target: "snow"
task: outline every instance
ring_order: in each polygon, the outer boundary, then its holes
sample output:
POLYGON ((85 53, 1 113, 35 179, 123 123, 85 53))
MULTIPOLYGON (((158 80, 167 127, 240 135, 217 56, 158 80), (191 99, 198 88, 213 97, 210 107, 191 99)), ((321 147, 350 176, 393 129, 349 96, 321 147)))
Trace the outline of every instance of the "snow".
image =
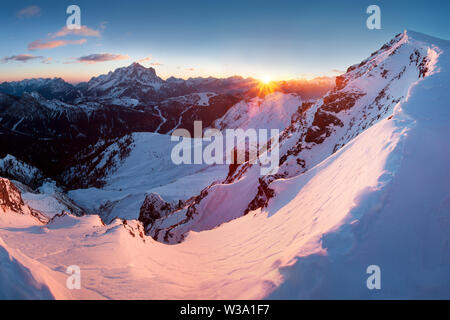
POLYGON ((45 284, 40 283, 35 279, 30 270, 22 264, 11 254, 1 238, 0 239, 0 266, 2 271, 0 274, 0 299, 49 299, 54 298, 49 289, 45 284))
POLYGON ((130 107, 136 107, 139 103, 140 102, 136 99, 130 98, 113 98, 111 102, 112 104, 121 106, 130 107))
MULTIPOLYGON (((412 87, 422 80, 419 65, 413 58, 426 62, 427 76, 431 76, 436 68, 436 59, 442 50, 433 45, 425 44, 402 33, 384 49, 363 62, 361 66, 346 73, 347 85, 340 90, 332 91, 301 114, 299 118, 280 144, 280 155, 288 155, 278 171, 287 179, 310 170, 349 142, 369 127, 391 116, 396 105, 405 101, 412 87), (306 139, 310 131, 318 130, 321 122, 326 124, 321 139, 306 139), (327 122, 326 117, 331 117, 343 125, 327 122), (383 78, 381 70, 388 70, 388 76, 383 78), (355 94, 354 105, 349 102, 355 94)), ((208 194, 194 205, 196 214, 188 218, 186 208, 161 221, 155 223, 158 229, 163 228, 159 235, 161 242, 170 232, 171 242, 179 242, 189 230, 198 231, 207 230, 242 216, 257 193, 259 186, 259 166, 252 166, 231 183, 217 185, 204 190, 208 194)), ((258 126, 265 127, 287 124, 287 117, 280 117, 285 113, 277 111, 288 105, 292 111, 297 109, 295 96, 274 94, 261 101, 257 98, 249 102, 242 102, 233 107, 220 121, 216 121, 215 126, 221 128, 223 122, 225 127, 237 126, 243 128, 258 126), (284 123, 276 120, 285 119, 284 123)))
MULTIPOLYGON (((195 227, 200 228, 203 222, 208 229, 200 232, 192 229, 181 244, 167 245, 140 234, 142 227, 138 222, 116 220, 104 226, 97 215, 78 217, 68 215, 57 217, 48 225, 42 225, 25 214, 0 213, 0 263, 14 281, 0 274, 0 294, 6 294, 16 287, 20 298, 186 299, 322 299, 365 298, 369 299, 428 298, 450 299, 450 166, 450 109, 448 105, 450 98, 450 46, 448 42, 408 32, 403 40, 413 46, 427 47, 431 70, 426 77, 408 84, 405 95, 388 114, 347 142, 340 150, 321 159, 317 156, 308 170, 302 174, 278 180, 271 184, 276 194, 265 209, 259 209, 211 229, 207 215, 195 227), (82 289, 69 291, 64 287, 67 276, 64 271, 68 265, 79 265, 82 273, 82 289), (370 264, 381 267, 382 290, 368 290, 366 269, 370 264)), ((173 168, 167 160, 167 140, 161 135, 136 134, 136 147, 125 163, 110 179, 103 192, 115 193, 125 198, 134 189, 148 190, 173 179, 195 173, 188 168, 173 168)), ((209 203, 232 215, 236 213, 232 208, 239 202, 245 203, 246 188, 236 183, 217 188, 238 188, 240 197, 216 199, 209 203)), ((99 194, 92 190, 83 194, 79 190, 80 200, 100 202, 99 194)), ((398 97, 403 95, 404 84, 399 87, 398 97)), ((179 186, 186 188, 188 179, 179 186)), ((214 198, 225 193, 214 193, 214 198)))
POLYGON ((24 118, 22 118, 16 123, 15 123, 11 129, 11 131, 15 131, 18 126, 23 122, 24 118))
POLYGON ((164 125, 167 120, 162 114, 161 109, 160 111, 159 106, 156 106, 154 107, 158 113, 159 118, 160 116, 161 121, 159 125, 155 131, 155 133, 159 133, 158 132, 160 129, 162 125, 164 125))
POLYGON ((11 155, 7 154, 4 158, 0 158, 0 172, 7 176, 13 176, 21 179, 25 184, 32 185, 37 182, 43 179, 43 173, 38 169, 20 160, 11 155))
POLYGON ((58 192, 54 182, 44 182, 44 184, 39 188, 38 193, 34 192, 23 192, 22 197, 25 204, 41 212, 45 212, 45 215, 49 218, 53 218, 55 215, 60 214, 64 211, 69 212, 71 211, 68 206, 63 203, 57 193, 58 192))
MULTIPOLYGON (((0 299, 30 299, 34 300, 39 299, 98 299, 102 297, 94 292, 84 292, 83 296, 77 295, 77 292, 68 290, 66 286, 66 281, 67 277, 64 273, 66 269, 61 266, 59 271, 52 270, 44 264, 28 256, 21 251, 10 247, 5 242, 9 235, 0 236, 0 267, 2 271, 0 274, 0 299)), ((41 232, 45 234, 45 230, 38 225, 36 220, 27 215, 20 215, 10 212, 3 212, 0 216, 0 222, 2 226, 0 233, 5 228, 12 230, 19 230, 23 228, 29 232, 41 232)), ((23 243, 24 246, 28 245, 32 247, 37 244, 29 243, 23 243)), ((44 246, 41 242, 39 245, 44 246)))
POLYGON ((118 101, 120 103, 127 103, 125 104, 133 103, 130 99, 130 97, 122 97, 122 94, 126 91, 127 87, 130 83, 137 85, 142 86, 141 91, 145 93, 151 88, 154 90, 159 90, 164 81, 157 76, 153 68, 146 68, 136 63, 129 65, 131 66, 119 68, 112 72, 92 78, 87 84, 88 90, 92 92, 99 91, 107 92, 103 97, 106 98, 125 98, 122 102, 118 101))
POLYGON ((203 106, 209 106, 209 99, 212 97, 217 96, 217 94, 212 92, 204 92, 196 94, 198 95, 200 99, 197 103, 198 105, 203 106))
POLYGON ((421 158, 431 152, 439 152, 439 142, 423 149, 416 139, 427 140, 427 132, 436 135, 434 124, 450 120, 437 111, 432 123, 424 123, 423 129, 405 114, 400 114, 393 120, 385 120, 372 127, 338 152, 304 175, 278 182, 276 188, 280 195, 264 212, 254 212, 209 231, 191 232, 184 242, 175 246, 163 245, 145 236, 146 242, 137 237, 132 237, 118 221, 109 226, 102 226, 93 217, 73 218, 44 232, 0 231, 2 237, 6 233, 10 244, 19 247, 21 251, 53 269, 76 262, 81 267, 83 278, 82 295, 94 290, 106 298, 166 298, 213 299, 220 298, 247 299, 267 297, 276 287, 280 286, 270 297, 278 298, 427 297, 433 293, 441 297, 449 297, 448 258, 448 227, 436 225, 449 213, 449 181, 441 173, 449 173, 446 165, 450 157, 448 150, 440 157, 435 157, 424 175, 414 175, 418 165, 423 168, 421 158), (365 267, 372 264, 382 265, 384 291, 375 294, 365 289, 365 267), (421 183, 435 187, 424 195, 421 183), (428 269, 429 274, 413 273, 422 268, 428 269), (416 186, 418 190, 406 188, 404 184, 416 186), (418 228, 424 221, 430 228, 418 228), (40 258, 46 251, 54 254, 40 258), (435 217, 431 221, 424 211, 435 217), (413 166, 405 165, 404 161, 411 161, 413 166), (23 242, 24 232, 29 241, 23 242), (385 239, 386 229, 391 236, 385 239), (428 180, 421 181, 422 176, 426 176, 428 180))
POLYGON ((147 193, 156 192, 162 196, 166 201, 173 201, 184 200, 195 195, 214 181, 224 179, 228 172, 228 165, 215 166, 182 164, 176 166, 171 159, 171 150, 178 142, 172 142, 170 136, 153 133, 134 133, 132 136, 134 141, 131 153, 115 171, 110 173, 106 179, 106 186, 101 189, 95 188, 72 190, 68 193, 71 198, 89 212, 99 212, 107 222, 117 217, 129 219, 138 219, 139 211, 147 193), (102 209, 106 205, 109 210, 102 209))
MULTIPOLYGON (((440 71, 426 78, 410 89, 407 101, 396 108, 390 131, 395 135, 401 134, 401 139, 387 157, 383 173, 379 178, 382 188, 368 189, 357 198, 345 224, 322 238, 322 245, 327 254, 300 258, 295 265, 284 270, 286 281, 270 298, 334 298, 383 298, 426 299, 450 297, 450 252, 449 248, 450 180, 450 146, 444 142, 450 138, 449 79, 450 58, 444 54, 438 58, 436 70, 440 71), (380 265, 382 273, 382 292, 372 292, 365 288, 363 281, 367 276, 363 271, 364 267, 373 264, 380 265), (313 272, 312 268, 321 270, 320 274, 313 272), (307 283, 299 291, 302 282, 307 283)), ((373 134, 372 140, 393 141, 389 135, 383 139, 374 136, 379 133, 368 130, 364 135, 373 134)), ((445 53, 450 47, 447 43, 433 40, 445 53)), ((408 32, 417 41, 423 36, 408 32)), ((387 124, 381 123, 375 126, 380 127, 387 124)))
POLYGON ((302 104, 302 100, 299 96, 291 94, 284 94, 280 92, 275 92, 262 98, 256 97, 249 100, 244 100, 238 103, 228 110, 226 114, 221 118, 215 121, 213 127, 217 128, 221 130, 226 129, 235 129, 240 128, 245 130, 250 128, 257 129, 275 129, 284 130, 291 122, 292 116, 302 104))

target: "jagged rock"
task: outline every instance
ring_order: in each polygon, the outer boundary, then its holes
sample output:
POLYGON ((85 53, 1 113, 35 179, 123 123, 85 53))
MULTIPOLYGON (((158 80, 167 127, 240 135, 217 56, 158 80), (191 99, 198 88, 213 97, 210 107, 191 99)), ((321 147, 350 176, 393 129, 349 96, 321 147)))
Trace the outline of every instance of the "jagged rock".
POLYGON ((150 225, 156 220, 162 217, 166 216, 176 208, 176 206, 163 200, 159 194, 153 193, 149 193, 146 197, 140 209, 139 219, 137 219, 143 223, 145 230, 150 225))
POLYGON ((4 211, 9 210, 19 213, 23 213, 23 208, 25 205, 21 196, 19 189, 9 180, 4 178, 0 178, 0 206, 4 211))
POLYGON ((259 177, 259 182, 258 191, 256 197, 249 203, 248 208, 244 211, 244 215, 248 214, 250 211, 258 209, 258 208, 262 208, 267 207, 269 200, 275 196, 275 194, 274 190, 269 187, 269 183, 267 183, 264 179, 260 178, 259 177))
POLYGON ((35 188, 41 185, 45 178, 44 174, 38 169, 22 161, 17 159, 13 156, 7 154, 4 158, 0 158, 0 175, 19 181, 30 187, 35 188))
POLYGON ((22 198, 21 193, 17 187, 9 180, 5 178, 0 177, 0 209, 4 212, 11 211, 20 214, 28 214, 32 216, 42 223, 46 223, 50 220, 39 211, 32 208, 25 204, 22 198))

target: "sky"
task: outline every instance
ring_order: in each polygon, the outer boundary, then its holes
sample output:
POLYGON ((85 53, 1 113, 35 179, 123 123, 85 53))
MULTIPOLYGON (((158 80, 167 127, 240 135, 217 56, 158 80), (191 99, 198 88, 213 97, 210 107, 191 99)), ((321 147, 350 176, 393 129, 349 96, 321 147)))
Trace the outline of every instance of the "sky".
POLYGON ((450 1, 420 0, 389 0, 385 1, 345 0, 338 1, 318 0, 311 1, 293 0, 264 1, 260 0, 221 1, 213 0, 162 0, 54 1, 15 1, 2 2, 0 13, 0 81, 8 81, 39 77, 61 77, 71 83, 81 82, 137 61, 147 67, 153 66, 162 78, 173 76, 182 78, 197 77, 226 77, 236 75, 258 78, 269 77, 274 80, 309 79, 319 76, 332 76, 342 73, 347 67, 363 60, 403 30, 409 29, 450 40, 450 1), (68 16, 65 9, 72 4, 78 5, 81 10, 81 29, 75 34, 64 29, 68 16), (377 4, 381 10, 381 30, 369 30, 366 26, 367 6, 377 4))

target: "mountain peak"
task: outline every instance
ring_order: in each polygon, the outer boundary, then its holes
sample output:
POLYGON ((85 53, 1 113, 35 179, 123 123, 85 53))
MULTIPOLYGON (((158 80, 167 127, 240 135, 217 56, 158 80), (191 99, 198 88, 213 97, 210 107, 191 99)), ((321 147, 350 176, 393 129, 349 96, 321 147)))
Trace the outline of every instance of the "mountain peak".
POLYGON ((156 72, 154 68, 150 67, 146 67, 141 64, 138 62, 134 62, 127 67, 124 68, 128 69, 135 70, 149 71, 155 74, 156 74, 156 72))
POLYGON ((116 73, 117 71, 121 72, 123 71, 128 75, 134 77, 141 77, 142 75, 146 75, 157 78, 156 72, 154 68, 150 67, 146 67, 137 62, 133 62, 133 63, 128 66, 129 67, 124 67, 116 69, 113 73, 116 73))
POLYGON ((123 96, 136 98, 136 94, 131 92, 137 88, 139 92, 138 96, 142 94, 148 94, 149 90, 156 91, 164 82, 164 80, 157 76, 155 69, 149 67, 148 69, 137 62, 134 62, 128 66, 118 68, 111 72, 92 78, 87 84, 87 89, 89 94, 100 95, 105 95, 111 98, 123 96))
POLYGON ((134 62, 128 66, 128 68, 139 69, 146 69, 144 70, 150 69, 154 70, 154 69, 150 67, 148 68, 147 68, 139 63, 140 62, 134 62))

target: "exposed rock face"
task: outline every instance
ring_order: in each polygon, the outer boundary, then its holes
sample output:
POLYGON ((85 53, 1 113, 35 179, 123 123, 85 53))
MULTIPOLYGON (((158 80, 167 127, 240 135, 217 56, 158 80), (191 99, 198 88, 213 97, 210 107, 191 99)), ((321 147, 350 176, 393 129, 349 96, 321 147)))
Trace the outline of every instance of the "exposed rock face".
POLYGON ((333 126, 338 126, 343 127, 342 121, 337 117, 332 114, 320 110, 315 114, 312 126, 308 130, 305 137, 305 142, 310 143, 314 143, 318 144, 322 143, 325 139, 329 137, 333 131, 333 126))
POLYGON ((21 194, 17 187, 7 179, 3 178, 0 178, 0 207, 5 211, 8 209, 15 212, 19 213, 23 213, 23 208, 25 205, 21 196, 21 194))
POLYGON ((40 186, 43 182, 45 178, 42 172, 38 169, 24 162, 17 159, 13 156, 7 155, 3 158, 0 157, 0 175, 4 177, 11 178, 21 182, 32 188, 36 188, 40 186))
POLYGON ((268 184, 264 179, 260 178, 259 177, 259 182, 258 191, 256 197, 249 203, 248 208, 244 210, 244 215, 248 214, 251 211, 261 208, 267 207, 269 200, 275 196, 275 193, 273 189, 269 188, 268 184))
POLYGON ((149 193, 146 197, 140 209, 139 219, 143 224, 145 229, 149 225, 151 225, 156 220, 162 217, 167 215, 168 213, 173 211, 177 207, 174 205, 164 201, 161 196, 155 193, 149 193))
POLYGON ((133 140, 132 135, 127 135, 121 138, 107 139, 100 139, 96 144, 88 146, 72 156, 68 165, 68 169, 60 175, 58 180, 64 184, 69 186, 73 189, 94 187, 101 188, 104 186, 105 182, 103 178, 110 172, 114 171, 124 160, 130 154, 133 144, 133 140))
POLYGON ((20 214, 28 214, 32 216, 38 220, 42 223, 46 223, 50 220, 47 217, 38 211, 29 207, 29 206, 25 204, 23 200, 20 192, 18 188, 9 180, 5 178, 0 177, 0 213, 10 211, 20 214))

